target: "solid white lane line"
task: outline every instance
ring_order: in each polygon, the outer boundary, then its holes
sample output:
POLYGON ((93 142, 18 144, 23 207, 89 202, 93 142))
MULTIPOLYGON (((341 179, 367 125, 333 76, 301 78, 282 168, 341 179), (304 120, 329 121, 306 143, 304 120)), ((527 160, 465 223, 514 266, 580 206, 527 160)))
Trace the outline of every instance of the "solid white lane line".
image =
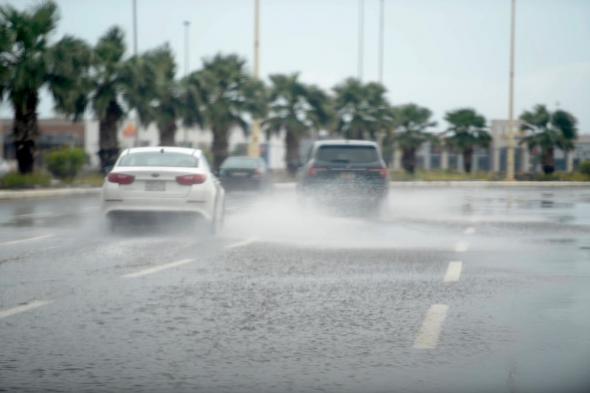
POLYGON ((463 241, 460 241, 455 244, 454 249, 455 252, 464 252, 468 250, 469 249, 469 245, 468 243, 463 241))
POLYGON ((448 305, 442 304, 434 304, 429 309, 417 336, 414 343, 414 348, 419 349, 433 349, 437 347, 440 332, 448 310, 448 305))
POLYGON ((0 310, 0 319, 28 311, 41 307, 48 304, 52 302, 48 300, 36 300, 29 303, 4 310, 0 310))
POLYGON ((258 240, 254 238, 250 238, 243 241, 242 241, 228 245, 225 246, 226 249, 232 249, 249 245, 257 241, 258 240))
POLYGON ((474 234, 476 230, 475 229, 474 227, 467 227, 464 232, 464 234, 469 235, 470 235, 474 234))
POLYGON ((185 259, 165 264, 146 269, 136 272, 123 275, 122 277, 129 278, 134 278, 143 276, 159 272, 168 269, 172 268, 193 262, 193 259, 185 259))
POLYGON ((0 242, 0 246, 11 245, 17 244, 25 242, 40 240, 50 238, 55 236, 52 234, 48 234, 46 235, 37 236, 35 237, 22 239, 0 242))
POLYGON ((443 281, 446 282, 455 282, 459 280, 461 274, 462 268, 462 262, 460 261, 451 261, 448 266, 448 268, 444 277, 443 281))
POLYGON ((32 213, 18 214, 13 216, 19 218, 36 217, 48 217, 53 216, 56 214, 53 212, 39 212, 37 213, 32 213))

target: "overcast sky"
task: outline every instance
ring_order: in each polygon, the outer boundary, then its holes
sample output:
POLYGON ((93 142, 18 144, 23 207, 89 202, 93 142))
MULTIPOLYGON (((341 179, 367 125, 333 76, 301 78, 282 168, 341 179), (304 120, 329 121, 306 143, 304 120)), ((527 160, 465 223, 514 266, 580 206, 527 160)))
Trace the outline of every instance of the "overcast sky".
MULTIPOLYGON (((385 52, 384 81, 393 104, 413 102, 431 108, 439 121, 448 110, 466 106, 474 107, 488 119, 507 118, 510 15, 510 0, 385 0, 385 52)), ((553 109, 557 106, 570 111, 578 118, 581 132, 590 134, 590 0, 517 0, 515 114, 538 103, 544 103, 553 109)), ((357 76, 358 18, 359 0, 261 0, 261 75, 299 71, 303 80, 328 88, 349 76, 357 76)), ((254 0, 137 0, 139 48, 140 52, 168 41, 175 52, 181 74, 184 66, 183 20, 190 21, 190 63, 192 68, 200 67, 202 58, 220 52, 241 54, 252 66, 254 0)), ((61 20, 55 40, 66 34, 73 34, 94 43, 111 25, 120 25, 127 33, 128 50, 132 52, 132 0, 59 0, 61 20)), ((364 80, 377 80, 379 0, 365 0, 365 39, 364 80)), ((50 99, 44 97, 41 108, 41 116, 52 116, 50 99)), ((26 0, 12 1, 0 0, 0 5, 9 3, 21 8, 38 2, 26 0)), ((2 115, 10 114, 9 108, 3 104, 2 115)))

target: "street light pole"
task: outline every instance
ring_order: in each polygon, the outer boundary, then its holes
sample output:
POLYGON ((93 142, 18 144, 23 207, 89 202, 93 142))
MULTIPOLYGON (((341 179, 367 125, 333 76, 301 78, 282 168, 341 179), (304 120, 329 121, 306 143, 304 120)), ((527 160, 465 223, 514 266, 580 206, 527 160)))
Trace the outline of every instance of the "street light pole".
POLYGON ((380 0, 380 12, 379 35, 379 56, 378 60, 379 64, 379 68, 378 81, 383 84, 383 77, 384 55, 384 0, 380 0))
MULTIPOLYGON (((259 79, 260 65, 260 0, 255 0, 254 19, 254 53, 253 76, 255 79, 259 79)), ((248 149, 248 156, 258 158, 260 155, 260 145, 259 147, 261 136, 260 123, 258 119, 252 119, 252 127, 248 149)))
POLYGON ((137 56, 138 50, 137 26, 137 0, 133 0, 133 41, 134 55, 137 56))
POLYGON ((507 162, 506 180, 510 181, 514 181, 515 147, 515 140, 513 112, 514 96, 514 74, 515 40, 515 8, 516 0, 511 0, 511 24, 510 47, 510 60, 509 83, 509 108, 508 131, 507 162))
MULTIPOLYGON (((183 22, 184 28, 184 62, 185 60, 184 68, 184 76, 186 77, 188 74, 190 69, 189 46, 189 37, 190 21, 186 20, 183 22)), ((183 144, 186 146, 188 142, 187 127, 183 125, 183 144)))
POLYGON ((190 68, 189 49, 189 37, 190 21, 186 20, 183 23, 185 28, 184 31, 184 58, 185 62, 184 69, 184 76, 187 76, 189 72, 190 68))
MULTIPOLYGON (((137 24, 137 0, 133 0, 132 4, 133 6, 133 53, 136 58, 138 54, 138 47, 137 24)), ((132 118, 133 116, 133 124, 135 128, 134 146, 139 146, 139 128, 136 120, 137 118, 137 113, 133 113, 132 118)))
POLYGON ((364 37, 364 0, 359 0, 359 15, 358 46, 358 67, 357 71, 358 75, 357 75, 359 80, 362 80, 363 74, 364 49, 363 45, 364 37))

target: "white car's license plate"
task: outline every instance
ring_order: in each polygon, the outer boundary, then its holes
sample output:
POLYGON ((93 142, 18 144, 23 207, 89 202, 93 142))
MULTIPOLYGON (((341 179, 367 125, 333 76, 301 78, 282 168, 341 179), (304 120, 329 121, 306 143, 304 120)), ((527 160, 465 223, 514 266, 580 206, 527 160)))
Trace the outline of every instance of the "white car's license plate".
POLYGON ((340 174, 340 179, 345 180, 353 180, 355 178, 355 174, 350 172, 344 172, 340 174))
POLYGON ((231 176, 238 177, 243 177, 248 176, 249 173, 247 172, 233 172, 232 171, 231 176))
POLYGON ((145 186, 145 191, 165 191, 166 189, 166 183, 163 181, 146 181, 145 186))

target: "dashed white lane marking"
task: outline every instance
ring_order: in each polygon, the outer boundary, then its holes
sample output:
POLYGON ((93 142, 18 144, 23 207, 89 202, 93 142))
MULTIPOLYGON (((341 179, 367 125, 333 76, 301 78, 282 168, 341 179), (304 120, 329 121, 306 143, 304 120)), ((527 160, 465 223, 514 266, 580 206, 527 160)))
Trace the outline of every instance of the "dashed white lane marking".
POLYGON ((434 304, 428 310, 422 325, 416 338, 414 344, 414 348, 419 349, 433 349, 437 346, 443 322, 444 322, 449 306, 444 304, 434 304))
POLYGON ((251 239, 246 239, 246 240, 235 243, 225 246, 226 249, 232 249, 249 245, 257 241, 257 239, 253 238, 249 238, 251 239))
POLYGON ((53 302, 48 300, 36 300, 29 303, 11 308, 4 310, 0 310, 0 319, 28 311, 41 307, 48 304, 53 302))
POLYGON ((464 252, 468 250, 469 249, 469 245, 468 243, 463 241, 460 241, 455 244, 454 249, 455 252, 464 252))
POLYGON ((122 277, 127 278, 134 278, 143 276, 159 272, 168 269, 176 267, 193 262, 193 259, 185 259, 165 264, 146 269, 136 272, 123 275, 122 277))
POLYGON ((462 262, 460 261, 451 261, 448 266, 448 268, 444 277, 443 281, 446 282, 455 282, 459 280, 461 274, 462 268, 462 262))
POLYGON ((0 242, 0 246, 12 245, 31 241, 35 241, 50 238, 55 236, 52 234, 47 234, 45 235, 44 235, 28 238, 14 240, 8 241, 0 242))
POLYGON ((474 234, 476 230, 475 229, 474 227, 468 227, 464 230, 464 234, 469 235, 470 235, 474 234))
POLYGON ((48 211, 50 212, 43 212, 31 213, 19 214, 13 216, 19 218, 38 217, 50 217, 56 215, 54 214, 56 213, 48 211))

